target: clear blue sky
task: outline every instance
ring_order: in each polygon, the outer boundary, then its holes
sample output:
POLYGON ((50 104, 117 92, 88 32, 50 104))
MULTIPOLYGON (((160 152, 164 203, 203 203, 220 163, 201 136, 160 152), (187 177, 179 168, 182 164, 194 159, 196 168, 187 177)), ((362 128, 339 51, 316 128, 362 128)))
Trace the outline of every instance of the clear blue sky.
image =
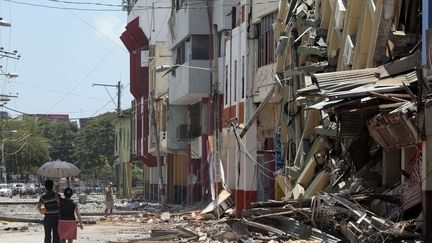
MULTIPOLYGON (((96 12, 72 10, 53 9, 24 5, 4 0, 0 0, 0 17, 12 24, 12 28, 0 27, 0 45, 7 50, 17 50, 21 55, 20 60, 7 59, 0 59, 4 72, 15 72, 19 74, 18 78, 10 79, 0 76, 1 86, 0 91, 4 94, 18 94, 18 98, 14 98, 6 104, 7 107, 27 113, 69 114, 73 118, 89 117, 109 111, 114 111, 115 106, 104 87, 92 87, 92 83, 116 84, 120 79, 124 87, 122 94, 122 108, 128 108, 132 99, 129 89, 129 55, 119 38, 126 24, 127 13, 123 11, 96 12)), ((101 9, 97 6, 68 5, 47 0, 16 0, 22 2, 47 5, 57 7, 67 7, 101 9)), ((116 103, 116 88, 107 88, 116 103)), ((121 0, 113 0, 109 1, 97 0, 102 3, 121 4, 121 0)), ((10 112, 13 116, 18 113, 10 112)))

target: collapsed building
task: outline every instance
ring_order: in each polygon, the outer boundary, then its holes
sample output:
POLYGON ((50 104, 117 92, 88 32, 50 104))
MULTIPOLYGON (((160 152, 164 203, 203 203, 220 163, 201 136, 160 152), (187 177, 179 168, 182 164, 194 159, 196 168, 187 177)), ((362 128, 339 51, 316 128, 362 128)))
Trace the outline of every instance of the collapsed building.
MULTIPOLYGON (((430 192, 432 184, 429 179, 430 129, 428 125, 430 89, 428 69, 425 65, 425 40, 424 8, 428 1, 388 0, 361 1, 349 0, 289 0, 187 1, 174 1, 159 9, 170 9, 171 13, 162 18, 167 20, 165 44, 158 44, 166 54, 158 55, 152 48, 139 55, 149 43, 140 43, 131 49, 132 58, 149 58, 148 67, 138 66, 140 76, 133 76, 138 85, 145 85, 136 89, 144 95, 136 95, 135 115, 133 128, 135 156, 148 166, 148 194, 155 198, 165 190, 163 178, 165 178, 167 201, 193 203, 214 198, 220 186, 232 193, 224 198, 232 197, 238 218, 257 201, 275 200, 309 200, 315 197, 317 202, 328 200, 327 195, 343 192, 347 195, 368 193, 362 205, 379 216, 396 222, 403 219, 416 219, 418 229, 423 222, 430 222, 430 192), (156 75, 157 67, 169 63, 171 58, 172 65, 164 75, 166 82, 156 75), (150 112, 153 108, 160 114, 151 125, 150 112), (154 96, 156 106, 143 105, 154 96), (148 82, 145 77, 151 74, 148 82)), ((139 20, 131 13, 123 41, 138 39, 139 20)), ((143 5, 142 1, 127 1, 133 12, 143 5)))
MULTIPOLYGON (((430 85, 427 68, 421 65, 421 1, 325 1, 294 1, 280 1, 274 31, 278 44, 276 48, 276 79, 281 81, 282 86, 276 95, 280 97, 281 120, 276 139, 281 145, 275 156, 281 153, 286 165, 275 174, 281 200, 294 200, 310 199, 318 196, 320 202, 332 199, 321 196, 342 192, 349 194, 364 192, 371 196, 363 206, 376 214, 393 222, 415 218, 418 231, 430 218, 429 195, 428 161, 432 152, 428 149, 430 129, 428 124, 430 97, 430 85), (387 195, 398 199, 390 202, 381 199, 387 195)), ((352 227, 357 229, 357 237, 361 230, 357 227, 360 220, 353 223, 352 227)), ((423 233, 429 232, 424 226, 423 233)))

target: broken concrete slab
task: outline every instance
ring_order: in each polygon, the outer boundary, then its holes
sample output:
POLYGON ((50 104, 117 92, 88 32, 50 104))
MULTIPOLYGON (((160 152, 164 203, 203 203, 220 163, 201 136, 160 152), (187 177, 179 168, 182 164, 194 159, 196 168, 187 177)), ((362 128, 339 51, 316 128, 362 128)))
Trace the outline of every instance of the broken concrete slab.
POLYGON ((214 201, 211 202, 201 213, 201 214, 205 219, 209 219, 220 218, 226 211, 227 210, 233 206, 234 206, 234 202, 231 196, 231 192, 227 191, 228 190, 223 190, 214 201))
POLYGON ((325 190, 330 183, 330 175, 328 172, 322 171, 317 175, 307 189, 305 193, 305 198, 309 198, 315 195, 317 195, 321 192, 325 190))

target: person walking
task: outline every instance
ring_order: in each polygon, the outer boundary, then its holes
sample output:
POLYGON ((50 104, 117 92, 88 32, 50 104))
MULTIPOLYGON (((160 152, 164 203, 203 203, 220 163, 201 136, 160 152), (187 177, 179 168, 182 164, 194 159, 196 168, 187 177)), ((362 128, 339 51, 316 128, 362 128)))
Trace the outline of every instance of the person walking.
POLYGON ((108 216, 108 212, 110 214, 112 214, 114 203, 112 187, 112 183, 110 181, 105 189, 105 200, 106 204, 105 215, 106 218, 108 216))
POLYGON ((78 204, 74 202, 71 198, 73 194, 73 190, 68 187, 64 189, 64 198, 60 198, 60 217, 58 227, 59 236, 62 243, 66 243, 66 240, 68 240, 68 243, 72 243, 77 237, 77 224, 75 216, 75 213, 78 219, 78 227, 83 228, 82 220, 79 209, 78 204))
POLYGON ((44 228, 45 235, 44 240, 45 243, 60 243, 58 232, 58 223, 60 212, 59 202, 60 198, 59 194, 55 193, 53 190, 54 182, 49 179, 45 181, 45 185, 46 193, 41 196, 38 203, 37 207, 39 211, 45 215, 43 220, 44 228), (42 210, 42 204, 45 207, 42 210))

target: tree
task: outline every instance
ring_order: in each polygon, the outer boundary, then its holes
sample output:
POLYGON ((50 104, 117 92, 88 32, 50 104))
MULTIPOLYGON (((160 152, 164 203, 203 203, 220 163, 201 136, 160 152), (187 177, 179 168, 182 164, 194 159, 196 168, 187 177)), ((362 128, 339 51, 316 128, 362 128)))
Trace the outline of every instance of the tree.
POLYGON ((112 121, 115 117, 115 113, 106 113, 90 119, 87 125, 79 130, 76 137, 75 142, 74 156, 75 160, 80 167, 82 172, 87 178, 102 179, 111 179, 112 173, 111 167, 113 162, 114 134, 114 128, 112 121), (110 172, 106 172, 108 168, 110 172), (111 174, 110 178, 107 177, 111 174), (105 173, 101 172, 105 171, 105 173))
POLYGON ((69 162, 74 163, 73 153, 75 144, 75 140, 77 133, 78 129, 76 124, 68 121, 60 120, 55 123, 51 123, 48 119, 44 119, 38 122, 38 123, 42 136, 48 139, 50 146, 50 156, 53 161, 57 159, 69 162))
POLYGON ((29 117, 21 117, 18 119, 4 119, 0 121, 1 140, 4 144, 4 157, 6 166, 8 172, 13 172, 19 174, 32 174, 45 162, 50 161, 49 150, 50 146, 47 139, 41 135, 41 133, 36 121, 29 117), (10 132, 14 130, 14 133, 10 132))

